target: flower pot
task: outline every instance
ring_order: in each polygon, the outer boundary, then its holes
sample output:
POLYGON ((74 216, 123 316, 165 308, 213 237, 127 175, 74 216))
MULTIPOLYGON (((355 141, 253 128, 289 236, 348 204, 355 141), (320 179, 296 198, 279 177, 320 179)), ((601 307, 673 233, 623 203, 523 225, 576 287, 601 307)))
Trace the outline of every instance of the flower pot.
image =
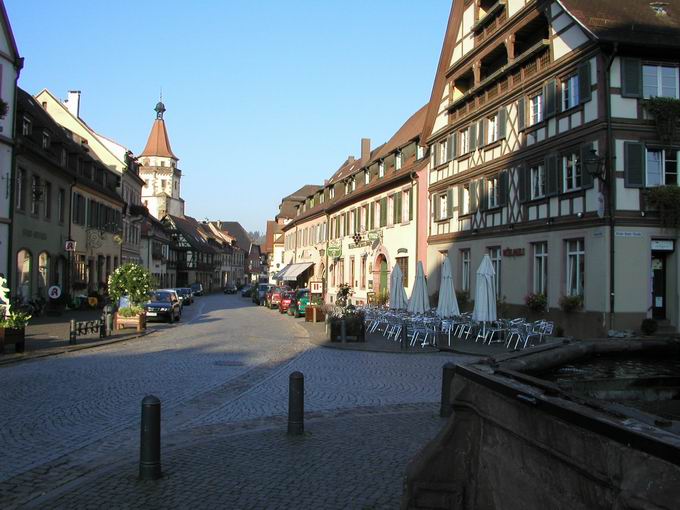
POLYGON ((3 353, 5 344, 15 344, 15 353, 23 353, 25 349, 25 328, 4 328, 0 327, 0 353, 3 353))
POLYGON ((351 317, 349 318, 334 318, 330 320, 330 338, 331 342, 365 342, 365 329, 363 319, 356 317, 351 317), (343 326, 344 328, 344 340, 343 337, 343 326))
POLYGON ((325 321, 325 314, 322 308, 318 306, 308 306, 305 311, 305 322, 321 322, 325 321))
POLYGON ((138 332, 143 332, 146 328, 146 314, 143 313, 129 317, 125 317, 121 316, 116 312, 114 315, 114 329, 118 330, 126 328, 135 328, 138 332))

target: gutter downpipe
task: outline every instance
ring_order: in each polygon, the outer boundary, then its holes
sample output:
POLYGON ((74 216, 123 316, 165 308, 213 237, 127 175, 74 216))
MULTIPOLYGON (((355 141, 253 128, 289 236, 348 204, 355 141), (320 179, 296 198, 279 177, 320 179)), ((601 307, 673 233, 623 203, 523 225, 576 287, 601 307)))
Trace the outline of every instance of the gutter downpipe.
POLYGON ((614 329, 615 297, 615 213, 616 185, 614 167, 615 156, 614 155, 615 149, 613 137, 612 120, 611 87, 611 79, 610 70, 614 59, 618 52, 618 42, 614 42, 612 52, 608 57, 605 80, 607 136, 607 162, 608 208, 610 237, 609 242, 609 263, 610 267, 609 284, 609 304, 610 308, 609 325, 609 329, 614 329))

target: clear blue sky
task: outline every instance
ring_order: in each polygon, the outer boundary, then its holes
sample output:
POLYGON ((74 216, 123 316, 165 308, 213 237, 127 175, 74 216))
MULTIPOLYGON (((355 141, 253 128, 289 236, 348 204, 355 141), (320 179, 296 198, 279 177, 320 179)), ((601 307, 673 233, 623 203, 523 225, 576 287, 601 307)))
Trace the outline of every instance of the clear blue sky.
POLYGON ((34 94, 46 87, 62 99, 70 89, 82 90, 81 115, 92 127, 138 153, 143 149, 155 114, 153 110, 162 85, 170 142, 183 170, 182 191, 189 216, 239 221, 249 230, 265 230, 265 221, 276 215, 281 198, 305 184, 324 182, 350 154, 360 155, 360 137, 371 137, 373 147, 386 141, 412 113, 428 101, 452 0, 231 0, 163 1, 5 0, 19 50, 26 59, 19 86, 34 94))

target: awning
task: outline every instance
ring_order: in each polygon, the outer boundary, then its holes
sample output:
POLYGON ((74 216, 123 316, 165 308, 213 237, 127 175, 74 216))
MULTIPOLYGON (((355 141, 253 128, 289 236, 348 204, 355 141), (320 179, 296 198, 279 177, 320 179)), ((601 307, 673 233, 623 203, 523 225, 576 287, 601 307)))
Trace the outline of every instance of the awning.
POLYGON ((280 279, 284 281, 294 281, 305 271, 314 265, 314 263, 311 262, 307 263, 303 263, 291 264, 285 273, 280 279))
POLYGON ((292 265, 293 264, 288 264, 274 276, 274 279, 277 280, 282 280, 285 274, 292 265))

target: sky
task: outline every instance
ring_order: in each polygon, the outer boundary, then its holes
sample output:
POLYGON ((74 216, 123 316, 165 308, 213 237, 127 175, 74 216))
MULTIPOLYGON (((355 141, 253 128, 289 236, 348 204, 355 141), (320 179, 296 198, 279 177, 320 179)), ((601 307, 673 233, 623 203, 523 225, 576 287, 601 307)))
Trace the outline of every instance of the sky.
POLYGON ((64 100, 69 90, 81 90, 81 117, 97 131, 139 153, 143 149, 156 114, 153 110, 162 89, 166 126, 183 175, 181 193, 186 203, 186 213, 199 219, 240 221, 246 229, 264 231, 267 219, 274 219, 282 198, 306 184, 323 184, 349 155, 360 156, 360 138, 371 138, 373 148, 388 140, 413 113, 428 102, 452 0, 212 0, 119 0, 115 2, 85 0, 4 0, 18 47, 25 61, 18 85, 33 95, 46 88, 64 100))

